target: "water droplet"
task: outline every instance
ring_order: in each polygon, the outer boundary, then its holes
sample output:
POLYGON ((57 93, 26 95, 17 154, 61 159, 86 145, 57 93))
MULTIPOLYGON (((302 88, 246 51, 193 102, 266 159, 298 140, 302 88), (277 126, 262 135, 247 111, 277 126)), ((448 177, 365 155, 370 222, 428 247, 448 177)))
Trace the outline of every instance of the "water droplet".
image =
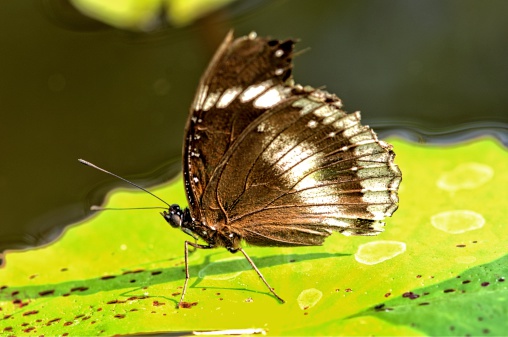
POLYGON ((475 256, 460 256, 455 258, 455 262, 462 264, 470 264, 474 263, 477 259, 475 256))
POLYGON ((471 162, 461 164, 452 170, 447 172, 443 173, 437 182, 437 186, 442 189, 452 192, 462 189, 474 189, 484 184, 492 178, 494 173, 493 169, 489 165, 471 162))
POLYGON ((436 228, 445 232, 453 234, 458 234, 477 229, 483 227, 485 220, 482 215, 473 211, 467 210, 455 210, 453 211, 448 211, 439 213, 431 217, 431 224, 436 228))
POLYGON ((304 310, 308 309, 314 306, 319 302, 323 295, 321 291, 317 289, 313 288, 303 290, 299 295, 297 299, 298 304, 301 309, 304 310))
POLYGON ((359 246, 357 251, 355 254, 355 259, 359 262, 364 264, 371 265, 379 263, 390 259, 406 251, 406 245, 404 242, 383 240, 373 241, 359 246))
POLYGON ((240 275, 243 271, 251 269, 248 263, 244 258, 240 257, 229 258, 220 260, 209 264, 199 271, 198 276, 201 278, 205 278, 213 280, 226 280, 235 278, 240 275))

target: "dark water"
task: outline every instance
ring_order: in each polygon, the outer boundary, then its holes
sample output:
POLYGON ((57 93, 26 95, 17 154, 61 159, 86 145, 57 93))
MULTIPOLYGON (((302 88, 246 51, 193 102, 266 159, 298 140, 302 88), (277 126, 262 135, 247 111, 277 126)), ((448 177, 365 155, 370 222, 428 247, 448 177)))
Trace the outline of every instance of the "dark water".
POLYGON ((164 23, 152 32, 130 32, 112 28, 83 16, 65 1, 44 0, 36 1, 3 0, 0 4, 0 152, 2 157, 0 167, 0 251, 40 245, 54 240, 65 226, 88 215, 89 205, 100 203, 104 194, 119 182, 77 163, 77 158, 85 158, 144 186, 149 186, 168 180, 179 171, 183 126, 200 76, 214 51, 228 30, 234 28, 238 36, 255 30, 261 35, 300 38, 299 48, 309 50, 296 58, 294 76, 298 83, 322 86, 342 98, 348 111, 362 110, 364 123, 372 126, 381 136, 396 135, 418 142, 447 143, 487 134, 493 135, 508 145, 508 19, 508 1, 441 0, 425 1, 416 0, 366 1, 307 0, 238 2, 184 27, 176 28, 164 23))

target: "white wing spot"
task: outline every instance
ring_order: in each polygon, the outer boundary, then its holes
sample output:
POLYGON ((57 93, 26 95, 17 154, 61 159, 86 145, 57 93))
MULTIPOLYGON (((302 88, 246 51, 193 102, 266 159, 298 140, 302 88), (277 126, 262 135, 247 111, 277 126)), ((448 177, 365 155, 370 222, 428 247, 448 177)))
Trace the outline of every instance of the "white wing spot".
POLYGON ((337 110, 328 105, 324 105, 314 110, 313 113, 315 116, 323 118, 328 117, 334 114, 337 110))
POLYGON ((275 75, 276 75, 278 76, 283 74, 284 70, 283 68, 279 68, 275 70, 275 75))
POLYGON ((240 97, 239 97, 242 103, 249 102, 264 91, 271 87, 274 83, 270 80, 257 84, 252 85, 248 87, 241 93, 240 97))
POLYGON ((195 100, 194 106, 194 110, 201 110, 206 97, 207 97, 208 90, 208 86, 203 86, 198 89, 198 93, 195 100))
POLYGON ((215 104, 220 95, 220 92, 217 92, 209 94, 204 103, 202 107, 203 112, 204 111, 207 111, 212 108, 215 104))
POLYGON ((279 50, 276 50, 274 54, 275 56, 275 57, 279 58, 284 55, 284 51, 281 49, 277 49, 279 50))
POLYGON ((218 101, 216 105, 217 108, 226 108, 238 95, 242 90, 242 88, 238 87, 234 87, 232 88, 228 88, 222 95, 218 101))
POLYGON ((313 101, 308 99, 303 98, 296 101, 292 104, 292 107, 299 108, 301 108, 300 113, 303 116, 317 108, 323 105, 322 103, 313 101))
POLYGON ((310 120, 307 124, 307 127, 311 128, 315 128, 318 124, 318 122, 314 120, 310 120))
POLYGON ((276 105, 286 98, 288 93, 284 88, 280 86, 276 86, 268 90, 254 100, 253 105, 257 108, 270 108, 276 105))

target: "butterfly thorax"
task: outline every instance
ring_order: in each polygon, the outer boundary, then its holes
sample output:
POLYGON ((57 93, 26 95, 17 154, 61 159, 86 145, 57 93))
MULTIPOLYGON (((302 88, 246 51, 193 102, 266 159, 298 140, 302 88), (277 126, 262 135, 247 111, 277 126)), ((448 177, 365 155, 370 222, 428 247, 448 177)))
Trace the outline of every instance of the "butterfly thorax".
POLYGON ((161 214, 170 225, 174 228, 180 228, 185 233, 197 240, 200 238, 207 243, 210 248, 215 247, 224 247, 231 252, 236 252, 240 246, 241 239, 239 235, 228 230, 227 226, 213 226, 193 218, 188 208, 182 209, 177 205, 172 205, 169 209, 161 214))

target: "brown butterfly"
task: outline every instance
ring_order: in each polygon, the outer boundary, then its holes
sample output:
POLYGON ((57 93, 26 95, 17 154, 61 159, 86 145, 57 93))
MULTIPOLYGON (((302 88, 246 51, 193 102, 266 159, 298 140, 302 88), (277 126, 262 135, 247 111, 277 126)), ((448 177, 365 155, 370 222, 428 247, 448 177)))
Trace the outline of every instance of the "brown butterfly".
POLYGON ((240 251, 245 257, 275 297, 284 302, 269 284, 242 247, 242 242, 256 246, 318 246, 335 231, 347 235, 376 235, 383 230, 383 219, 391 215, 397 208, 398 199, 397 192, 401 179, 401 173, 394 161, 395 156, 391 145, 379 140, 373 130, 360 124, 360 112, 346 113, 339 98, 325 91, 295 84, 291 76, 294 40, 279 40, 257 37, 255 33, 236 39, 229 33, 212 59, 199 84, 186 126, 183 153, 183 171, 189 208, 182 209, 177 205, 172 205, 162 214, 170 225, 205 243, 185 241, 185 265, 186 277, 178 307, 189 306, 184 300, 189 279, 188 262, 188 246, 203 249, 223 247, 233 253, 240 251))

